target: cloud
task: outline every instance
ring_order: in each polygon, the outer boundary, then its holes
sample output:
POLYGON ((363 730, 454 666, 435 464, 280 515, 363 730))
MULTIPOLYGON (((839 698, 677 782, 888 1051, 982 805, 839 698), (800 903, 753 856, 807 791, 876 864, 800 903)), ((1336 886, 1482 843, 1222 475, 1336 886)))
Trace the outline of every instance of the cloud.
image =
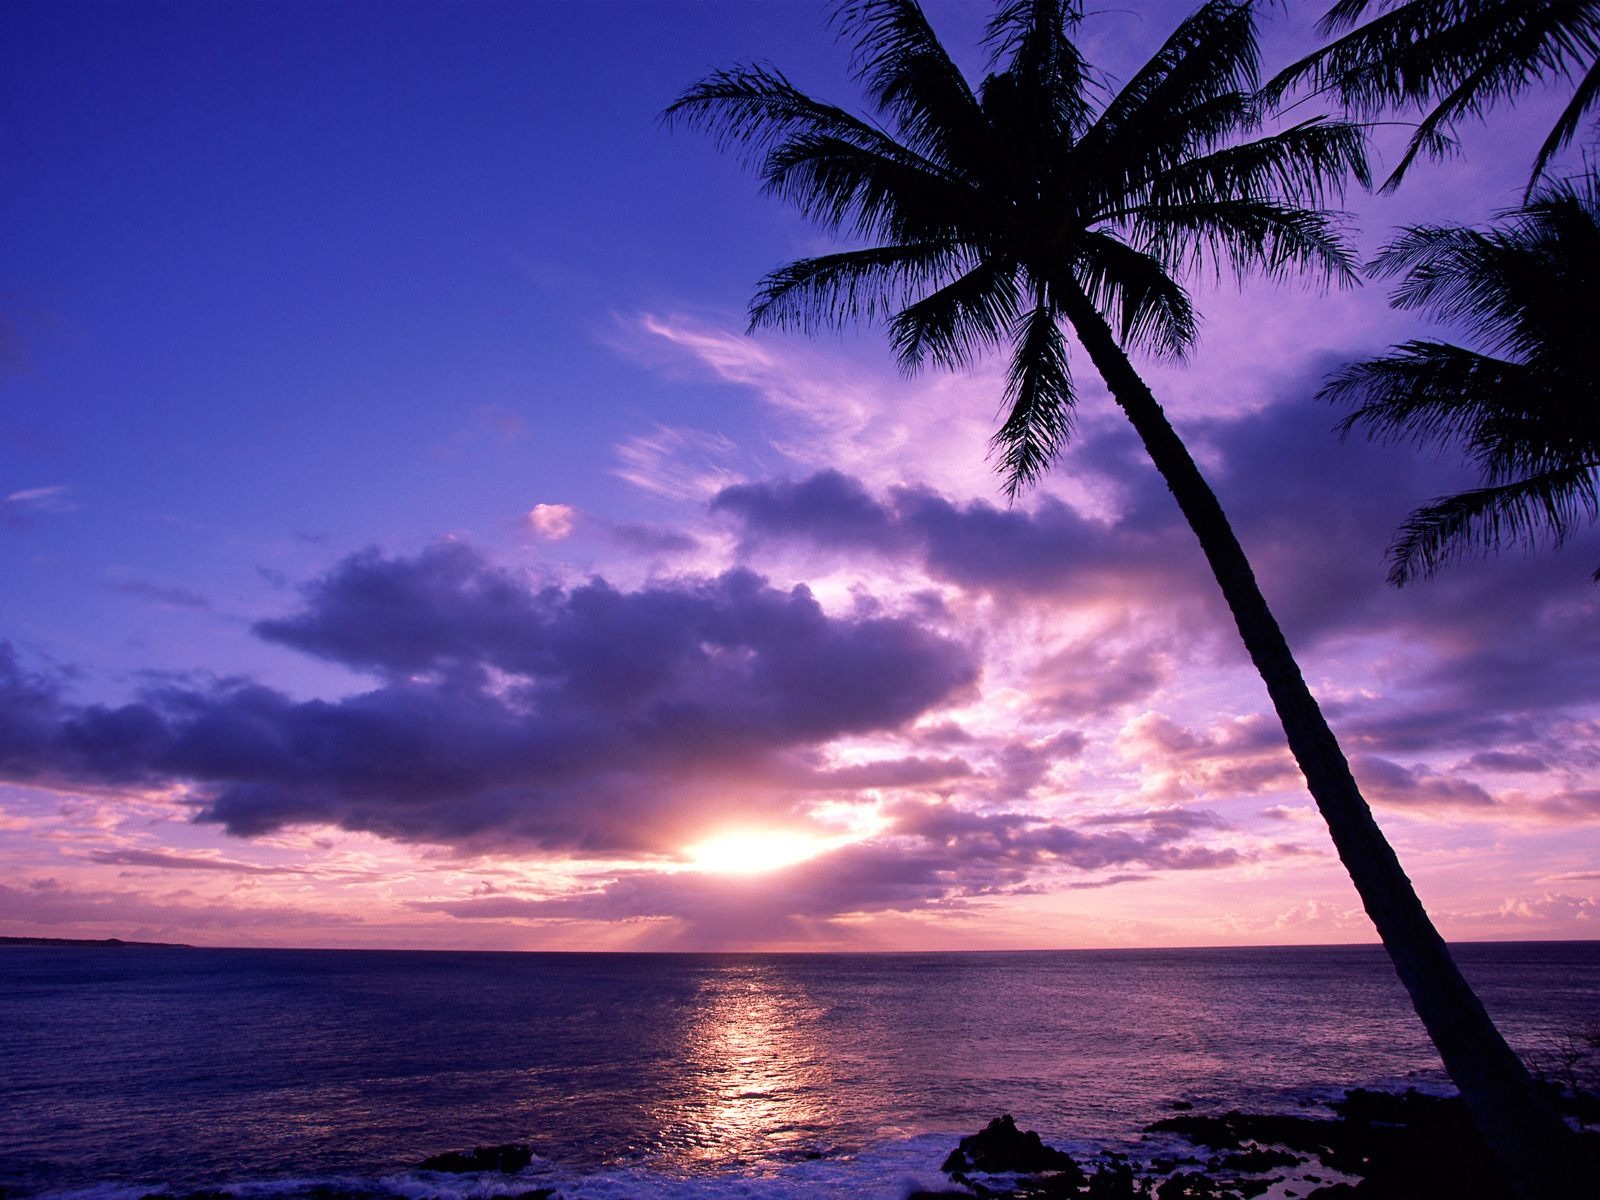
POLYGON ((65 886, 52 879, 36 879, 23 884, 0 884, 0 910, 5 912, 11 929, 54 930, 63 927, 75 936, 110 936, 153 939, 186 938, 218 929, 236 934, 253 930, 278 939, 287 931, 362 925, 360 916, 272 904, 248 905, 196 896, 181 890, 166 896, 152 896, 144 892, 86 891, 65 886))
POLYGON ((846 550, 913 559, 935 579, 967 589, 1001 595, 1021 594, 1066 604, 1137 591, 1155 575, 1167 581, 1160 590, 1171 595, 1171 555, 1164 543, 1175 531, 1167 528, 1153 536, 1083 516, 1078 510, 1051 496, 1040 497, 1030 509, 1004 509, 979 499, 961 505, 926 488, 893 487, 882 500, 871 496, 859 482, 830 469, 801 480, 731 485, 712 498, 712 510, 733 516, 740 523, 748 544, 770 539, 799 541, 821 549, 846 550))
POLYGON ((601 529, 607 538, 630 553, 649 555, 669 555, 688 554, 701 549, 701 543, 694 537, 678 530, 638 523, 604 524, 601 529))
POLYGON ((1365 796, 1375 802, 1423 808, 1490 808, 1496 802, 1481 785, 1436 772, 1424 766, 1407 767, 1377 756, 1363 755, 1353 759, 1351 765, 1365 796))
POLYGON ((1208 730, 1196 731, 1183 726, 1162 713, 1148 712, 1126 723, 1117 741, 1123 756, 1133 761, 1148 762, 1175 775, 1191 787, 1222 796, 1248 795, 1301 784, 1301 776, 1285 745, 1282 730, 1275 717, 1265 715, 1224 719, 1208 730))
MULTIPOLYGON (((1154 870, 1204 870, 1231 866, 1245 860, 1237 849, 1188 844, 1195 833, 1221 823, 1211 814, 1184 815, 1173 810, 1102 817, 1099 831, 1086 831, 1022 813, 977 814, 946 804, 909 801, 892 808, 885 834, 761 876, 735 876, 695 871, 622 873, 591 889, 551 897, 481 895, 417 902, 413 907, 466 919, 569 920, 616 921, 650 919, 672 921, 693 944, 737 944, 816 934, 836 919, 886 912, 959 911, 1012 891, 1032 890, 1028 880, 1041 871, 1088 871, 1133 866, 1154 870)), ((1103 887, 1149 877, 1145 871, 1121 871, 1101 880, 1071 882, 1068 886, 1103 887)))
POLYGON ((651 433, 636 436, 616 446, 615 453, 620 464, 611 471, 613 475, 646 492, 671 500, 704 501, 739 480, 740 475, 733 465, 738 456, 737 446, 726 436, 658 424, 651 433))
POLYGON ((572 534, 578 515, 578 510, 569 505, 540 503, 534 505, 524 518, 524 524, 534 535, 547 540, 556 541, 564 539, 572 534))
POLYGON ((0 524, 16 529, 29 528, 41 516, 76 511, 77 505, 71 498, 72 488, 68 485, 50 485, 14 491, 0 499, 0 524))
POLYGON ((1600 820, 1600 789, 1587 788, 1562 790, 1538 802, 1537 811, 1546 816, 1562 820, 1600 820))
MULTIPOLYGON (((1323 671, 1349 682, 1327 705, 1342 733, 1367 752, 1421 754, 1458 747, 1530 755, 1543 715, 1565 712, 1600 701, 1600 594, 1588 581, 1589 555, 1583 546, 1517 561, 1465 561, 1405 590, 1386 585, 1383 553, 1397 526, 1415 504, 1462 484, 1462 467, 1409 449, 1338 440, 1330 430, 1338 414, 1311 400, 1323 374, 1321 366, 1283 383, 1285 400, 1254 411, 1182 421, 1182 432, 1211 477, 1273 610, 1314 682, 1323 671)), ((1054 697, 1042 666, 1033 691, 1065 717, 1096 715, 1115 705, 1137 703, 1170 681, 1179 662, 1243 668, 1237 635, 1192 534, 1129 431, 1086 417, 1083 438, 1067 450, 1052 477, 1075 487, 1071 502, 1045 491, 1012 508, 950 497, 926 486, 874 488, 831 468, 797 479, 737 483, 714 496, 711 509, 736 525, 747 562, 787 546, 870 572, 874 561, 908 566, 961 593, 1104 621, 1109 612, 1125 613, 1121 639, 1081 638, 1060 659, 1054 697)))
POLYGON ((1535 774, 1548 772, 1551 768, 1545 760, 1534 755, 1504 751, 1480 751, 1470 756, 1466 765, 1472 768, 1491 772, 1535 774))
MULTIPOLYGON (((251 682, 157 687, 122 707, 67 705, 49 682, 23 673, 8 648, 0 666, 0 770, 15 781, 59 779, 186 786, 199 818, 246 837, 297 824, 326 824, 407 841, 586 853, 671 853, 712 822, 782 816, 829 779, 808 777, 805 756, 837 738, 897 730, 969 691, 978 677, 972 652, 901 617, 828 615, 804 587, 781 592, 747 570, 620 591, 599 579, 580 587, 535 589, 456 542, 405 559, 358 553, 305 589, 302 612, 258 625, 260 636, 377 675, 379 687, 341 700, 300 702, 251 682)), ((958 773, 956 764, 918 764, 920 778, 958 773)))
POLYGON ((213 609, 211 601, 199 593, 185 587, 162 585, 138 579, 110 581, 106 586, 111 590, 120 594, 150 600, 162 606, 209 611, 213 609))
POLYGON ((304 874, 300 868, 266 866, 213 857, 206 855, 130 848, 125 849, 89 851, 85 856, 89 861, 107 865, 151 868, 161 870, 188 870, 250 875, 257 874, 304 874))

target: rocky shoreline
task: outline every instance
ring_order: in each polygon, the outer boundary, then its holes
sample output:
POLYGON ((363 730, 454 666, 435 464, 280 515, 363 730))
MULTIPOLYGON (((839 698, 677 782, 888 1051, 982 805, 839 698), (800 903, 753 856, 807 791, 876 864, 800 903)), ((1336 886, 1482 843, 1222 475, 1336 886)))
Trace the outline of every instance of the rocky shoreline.
MULTIPOLYGON (((1329 1106, 1332 1116, 1186 1112, 1152 1123, 1144 1131, 1147 1144, 1176 1139, 1176 1149, 1155 1151, 1142 1159, 1114 1153, 1080 1164, 1063 1152, 1044 1145, 1036 1133, 1019 1131, 1009 1116, 998 1118, 978 1134, 964 1138, 942 1166, 954 1185, 948 1189, 914 1192, 907 1200, 1145 1200, 1504 1200, 1509 1193, 1459 1098, 1430 1096, 1411 1089, 1398 1094, 1354 1088, 1329 1106)), ((1562 1107, 1586 1122, 1600 1115, 1600 1095, 1581 1093, 1557 1097, 1562 1107)), ((1600 1185, 1600 1134, 1584 1132, 1596 1183, 1600 1185)))
MULTIPOLYGON (((1036 1132, 1019 1130, 1011 1116, 997 1117, 978 1133, 963 1138, 941 1163, 949 1186, 904 1192, 884 1200, 1233 1200, 1504 1200, 1508 1194, 1458 1098, 1354 1089, 1327 1105, 1298 1114, 1198 1113, 1179 1101, 1173 1115, 1146 1126, 1140 1141, 1125 1152, 1108 1151, 1079 1158, 1045 1143, 1036 1132)), ((497 1200, 582 1200, 580 1191, 542 1185, 538 1173, 523 1174, 539 1160, 532 1146, 519 1143, 437 1154, 412 1165, 415 1170, 449 1176, 476 1176, 497 1200)), ((1557 1100, 1581 1125, 1600 1180, 1600 1134, 1586 1128, 1600 1117, 1600 1094, 1563 1092, 1557 1100)), ((386 1193, 319 1186, 306 1191, 303 1200, 390 1200, 386 1193)), ((152 1192, 139 1200, 238 1200, 232 1193, 221 1190, 190 1193, 152 1192)))

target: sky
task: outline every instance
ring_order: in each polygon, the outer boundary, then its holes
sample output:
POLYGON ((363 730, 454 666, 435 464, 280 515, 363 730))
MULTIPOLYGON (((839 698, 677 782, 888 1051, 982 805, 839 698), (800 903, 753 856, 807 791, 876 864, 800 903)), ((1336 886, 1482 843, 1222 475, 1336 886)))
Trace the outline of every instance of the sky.
MULTIPOLYGON (((1081 353, 1078 435, 1043 483, 1011 505, 986 453, 1004 385, 1000 364, 905 376, 874 327, 809 338, 746 330, 745 305, 766 270, 832 246, 702 135, 658 120, 675 95, 716 68, 765 60, 816 95, 857 106, 848 57, 819 3, 284 4, 3 4, 0 17, 0 934, 268 945, 520 949, 907 950, 1367 942, 1374 939, 1188 530, 1081 353)), ((1386 544, 1407 511, 1471 479, 1450 456, 1338 437, 1317 388, 1330 370, 1407 337, 1450 334, 1389 308, 1382 284, 1342 291, 1197 277, 1203 339, 1188 364, 1138 363, 1211 478, 1379 819, 1440 928, 1451 939, 1590 938, 1600 915, 1600 640, 1592 531, 1558 550, 1469 562, 1399 591, 1384 583, 1386 544)), ((1515 202, 1560 94, 1541 94, 1464 132, 1461 158, 1417 167, 1395 194, 1347 196, 1350 239, 1368 257, 1407 222, 1480 222, 1515 202)), ((1150 2, 1092 12, 1082 44, 1113 82, 1155 49, 1188 6, 1150 2)), ((928 10, 963 70, 982 76, 985 5, 949 0, 928 10)), ((1312 49, 1318 5, 1292 3, 1262 30, 1268 70, 1312 49)), ((1400 131, 1378 131, 1378 164, 1398 154, 1400 131)))

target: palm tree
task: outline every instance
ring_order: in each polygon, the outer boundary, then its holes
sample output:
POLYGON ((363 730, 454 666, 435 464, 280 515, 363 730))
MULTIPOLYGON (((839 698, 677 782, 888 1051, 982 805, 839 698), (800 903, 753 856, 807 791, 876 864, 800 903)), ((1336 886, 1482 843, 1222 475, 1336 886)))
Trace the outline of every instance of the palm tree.
POLYGON ((1600 367, 1594 358, 1596 330, 1600 330, 1600 180, 1594 173, 1545 188, 1524 206, 1498 214, 1502 226, 1485 231, 1453 226, 1408 228, 1371 265, 1383 278, 1405 273, 1393 303, 1463 326, 1484 348, 1481 352, 1438 341, 1407 341, 1376 358, 1346 366, 1330 378, 1321 396, 1357 406, 1341 425, 1383 439, 1460 445, 1480 469, 1481 487, 1434 500, 1411 514, 1390 549, 1390 582, 1401 585, 1471 551, 1487 552, 1508 543, 1563 542, 1583 519, 1600 517, 1600 367))
POLYGON ((1576 79, 1572 96, 1538 151, 1527 188, 1531 195, 1555 154, 1569 144, 1585 118, 1600 100, 1600 0, 1338 0, 1318 24, 1325 37, 1348 30, 1326 47, 1285 69, 1268 86, 1276 94, 1301 81, 1335 94, 1350 112, 1372 117, 1391 107, 1427 108, 1383 190, 1392 190, 1421 152, 1441 158, 1455 149, 1454 124, 1464 117, 1482 117, 1488 109, 1545 82, 1576 79), (1378 15, 1358 26, 1363 18, 1376 9, 1378 15))
POLYGON ((1077 0, 1013 0, 1000 6, 986 37, 998 69, 974 91, 941 46, 915 0, 857 0, 836 9, 843 32, 856 42, 856 74, 882 118, 882 124, 808 97, 773 67, 747 66, 716 72, 681 95, 665 116, 707 130, 757 164, 767 189, 856 247, 780 266, 760 284, 751 325, 805 329, 862 318, 883 318, 902 364, 958 367, 993 349, 1009 352, 1008 410, 993 443, 1011 495, 1039 478, 1071 435, 1075 400, 1067 334, 1069 330, 1136 431, 1198 538, 1336 846, 1442 1059, 1507 1173, 1526 1196, 1550 1196, 1571 1140, 1464 980, 1380 830, 1266 603, 1218 500, 1127 355, 1130 349, 1181 358, 1196 337, 1196 314, 1174 271, 1205 262, 1280 276, 1306 268, 1333 282, 1353 279, 1354 265, 1333 218, 1316 206, 1350 172, 1366 182, 1362 131, 1346 122, 1310 118, 1263 135, 1263 114, 1252 93, 1258 63, 1250 0, 1211 0, 1183 22, 1150 61, 1105 102, 1071 36, 1080 16, 1077 0))

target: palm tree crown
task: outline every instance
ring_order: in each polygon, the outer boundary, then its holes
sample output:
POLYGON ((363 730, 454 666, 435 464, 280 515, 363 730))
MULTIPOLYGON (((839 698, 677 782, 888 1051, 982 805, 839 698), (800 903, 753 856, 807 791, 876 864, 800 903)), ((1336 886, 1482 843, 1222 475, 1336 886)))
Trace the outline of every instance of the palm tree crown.
POLYGON ((1560 545, 1584 519, 1600 517, 1600 372, 1594 344, 1600 314, 1600 181, 1594 174, 1544 188, 1526 205, 1500 214, 1501 226, 1484 231, 1453 226, 1409 228, 1374 261, 1373 271, 1382 276, 1405 275, 1393 302, 1459 325, 1476 337, 1482 351, 1437 341, 1407 341, 1379 357, 1347 366, 1331 377, 1321 395, 1356 406, 1342 427, 1365 429, 1372 437, 1461 446, 1479 469, 1482 487, 1434 500, 1410 515, 1391 548, 1391 583, 1404 584, 1469 551, 1490 551, 1505 542, 1531 545, 1545 538, 1560 545))
POLYGON ((1080 16, 1076 0, 1019 0, 1001 7, 987 31, 997 70, 972 90, 911 0, 860 0, 837 9, 839 23, 857 44, 856 71, 883 120, 881 125, 811 99, 773 68, 745 67, 716 73, 685 93, 666 112, 754 152, 767 187, 824 227, 865 244, 859 248, 791 262, 765 277, 752 306, 752 324, 805 329, 855 318, 884 318, 902 365, 960 365, 982 351, 1008 346, 1011 357, 1005 419, 994 440, 1010 494, 1039 478, 1069 435, 1075 395, 1061 323, 1073 299, 1083 296, 1111 322, 1125 346, 1181 358, 1197 337, 1196 313, 1173 271, 1203 262, 1282 275, 1307 269, 1334 280, 1350 280, 1355 268, 1332 215, 1312 206, 1351 173, 1366 180, 1361 131, 1347 122, 1314 118, 1247 141, 1262 128, 1253 15, 1249 2, 1213 0, 1184 22, 1154 57, 1102 106, 1069 32, 1080 16))
POLYGON ((1420 153, 1439 159, 1455 149, 1454 124, 1465 117, 1481 117, 1489 109, 1542 83, 1572 82, 1571 98, 1538 150, 1528 184, 1530 195, 1556 154, 1568 144, 1600 99, 1600 0, 1337 0, 1318 25, 1323 35, 1344 35, 1283 71, 1268 85, 1276 94, 1301 81, 1334 93, 1350 112, 1372 117, 1393 106, 1425 110, 1384 190, 1394 189, 1420 153))

